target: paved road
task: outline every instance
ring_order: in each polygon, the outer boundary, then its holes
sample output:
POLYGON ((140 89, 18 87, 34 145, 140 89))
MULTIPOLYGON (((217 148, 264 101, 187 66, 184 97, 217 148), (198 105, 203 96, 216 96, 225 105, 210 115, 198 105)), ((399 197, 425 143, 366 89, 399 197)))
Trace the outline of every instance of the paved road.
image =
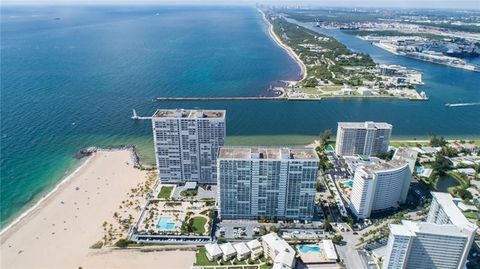
POLYGON ((345 263, 347 269, 369 269, 363 258, 361 258, 357 250, 355 249, 355 245, 357 241, 359 236, 354 235, 352 231, 343 233, 344 240, 343 241, 347 244, 341 245, 337 245, 337 250, 340 257, 345 263))

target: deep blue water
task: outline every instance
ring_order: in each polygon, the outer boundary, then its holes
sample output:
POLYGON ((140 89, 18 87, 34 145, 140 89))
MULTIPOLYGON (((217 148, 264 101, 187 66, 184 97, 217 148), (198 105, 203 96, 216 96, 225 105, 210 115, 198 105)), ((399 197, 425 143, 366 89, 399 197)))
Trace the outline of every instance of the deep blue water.
POLYGON ((335 128, 337 121, 383 120, 394 124, 394 137, 424 137, 430 133, 460 137, 480 137, 480 107, 445 108, 444 103, 480 101, 480 74, 431 64, 391 55, 365 42, 337 31, 330 32, 353 49, 371 53, 375 60, 383 63, 400 64, 423 71, 426 85, 422 87, 430 97, 429 102, 415 102, 402 100, 357 100, 340 99, 315 102, 298 102, 276 101, 151 103, 151 98, 163 96, 253 96, 265 93, 265 89, 279 80, 295 79, 300 70, 292 59, 269 38, 266 27, 255 8, 244 7, 1 7, 1 160, 0 217, 2 226, 57 182, 78 163, 71 157, 79 148, 91 145, 137 144, 147 161, 153 160, 150 123, 129 120, 134 107, 139 114, 151 115, 155 108, 208 108, 227 109, 227 140, 234 143, 296 144, 306 142, 326 128, 335 128))

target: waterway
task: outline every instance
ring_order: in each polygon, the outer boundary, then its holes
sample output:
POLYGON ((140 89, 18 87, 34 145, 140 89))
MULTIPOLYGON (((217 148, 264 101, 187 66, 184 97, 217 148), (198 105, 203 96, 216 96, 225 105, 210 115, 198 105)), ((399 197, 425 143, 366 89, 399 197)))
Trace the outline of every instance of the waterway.
POLYGON ((72 157, 79 148, 94 145, 98 146, 136 144, 145 162, 153 162, 153 148, 151 138, 151 124, 147 121, 134 121, 130 119, 133 108, 141 115, 150 115, 158 108, 206 108, 227 110, 227 142, 231 144, 284 145, 308 143, 324 129, 335 128, 338 121, 387 121, 394 125, 393 133, 394 137, 422 138, 431 133, 452 137, 478 137, 480 133, 480 110, 478 106, 449 108, 443 104, 457 102, 479 102, 480 74, 421 62, 388 54, 362 40, 335 31, 329 32, 355 50, 371 53, 374 59, 382 63, 399 64, 422 71, 426 85, 421 87, 431 97, 427 103, 392 99, 386 100, 334 99, 309 102, 271 101, 201 102, 151 102, 152 98, 163 96, 257 96, 280 80, 290 80, 299 77, 300 67, 269 38, 267 28, 254 7, 139 6, 135 7, 87 6, 63 7, 1 6, 1 97, 0 222, 2 226, 40 197, 78 164, 72 157))

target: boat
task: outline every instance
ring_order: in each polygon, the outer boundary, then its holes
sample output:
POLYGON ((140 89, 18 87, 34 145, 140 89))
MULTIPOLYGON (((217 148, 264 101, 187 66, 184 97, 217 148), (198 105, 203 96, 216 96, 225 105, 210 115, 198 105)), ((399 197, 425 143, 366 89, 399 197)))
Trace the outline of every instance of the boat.
POLYGON ((469 103, 453 103, 455 104, 449 103, 445 104, 445 106, 450 107, 454 107, 471 106, 475 106, 480 105, 480 102, 473 102, 469 103))

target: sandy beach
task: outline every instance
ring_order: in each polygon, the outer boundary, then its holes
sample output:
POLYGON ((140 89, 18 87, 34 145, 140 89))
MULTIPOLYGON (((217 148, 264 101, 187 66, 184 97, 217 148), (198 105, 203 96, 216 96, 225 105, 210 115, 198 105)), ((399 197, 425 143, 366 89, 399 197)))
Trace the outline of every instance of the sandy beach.
POLYGON ((266 17, 265 13, 262 10, 258 9, 258 10, 262 15, 263 19, 267 24, 269 33, 273 40, 282 48, 297 62, 301 69, 301 73, 302 77, 300 80, 296 81, 287 81, 290 83, 294 82, 297 83, 302 81, 306 79, 307 77, 307 73, 306 71, 307 69, 305 65, 296 52, 294 52, 292 48, 282 42, 282 41, 275 33, 273 29, 273 25, 270 22, 266 17))
POLYGON ((133 167, 130 151, 126 150, 99 151, 94 154, 68 178, 61 183, 22 218, 1 233, 1 251, 0 262, 1 268, 148 268, 190 268, 194 259, 194 251, 175 251, 141 252, 137 250, 119 250, 106 247, 91 250, 90 246, 101 240, 105 233, 103 222, 115 223, 114 213, 118 211, 121 203, 133 196, 131 190, 146 181, 147 173, 133 167))

